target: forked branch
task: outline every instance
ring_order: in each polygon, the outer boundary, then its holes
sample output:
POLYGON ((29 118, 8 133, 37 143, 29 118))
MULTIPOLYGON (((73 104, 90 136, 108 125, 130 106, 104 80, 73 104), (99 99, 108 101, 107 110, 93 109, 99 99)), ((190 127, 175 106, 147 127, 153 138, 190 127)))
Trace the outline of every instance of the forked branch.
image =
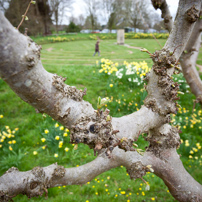
POLYGON ((190 13, 193 18, 198 16, 201 5, 201 0, 196 1, 181 0, 175 24, 167 42, 162 50, 158 51, 151 55, 154 64, 152 70, 146 77, 148 84, 146 88, 148 95, 142 107, 138 112, 119 118, 108 118, 109 113, 108 109, 103 112, 95 110, 89 103, 82 100, 86 92, 77 89, 64 83, 64 78, 51 74, 44 70, 40 60, 40 47, 27 37, 22 35, 9 24, 2 14, 0 14, 0 22, 1 26, 0 33, 0 76, 8 83, 15 93, 38 110, 38 111, 47 113, 65 126, 71 129, 71 141, 88 144, 92 148, 98 152, 98 157, 93 161, 77 168, 70 168, 66 169, 55 164, 44 168, 37 167, 28 172, 20 172, 14 168, 7 171, 7 173, 0 177, 0 193, 1 199, 5 201, 20 193, 25 193, 30 197, 40 195, 47 191, 48 188, 61 185, 80 184, 86 183, 101 173, 118 166, 123 165, 127 168, 127 171, 132 179, 141 178, 152 168, 157 175, 162 179, 168 187, 175 198, 181 201, 202 201, 202 188, 185 170, 175 149, 180 145, 178 130, 168 124, 170 120, 169 117, 171 113, 177 113, 177 98, 178 84, 172 81, 171 76, 174 70, 174 67, 182 52, 194 26, 194 20, 190 18, 190 13), (149 141, 149 146, 143 156, 137 153, 133 147, 133 143, 142 132, 148 133, 144 140, 149 141), (179 48, 174 51, 175 47, 179 48))

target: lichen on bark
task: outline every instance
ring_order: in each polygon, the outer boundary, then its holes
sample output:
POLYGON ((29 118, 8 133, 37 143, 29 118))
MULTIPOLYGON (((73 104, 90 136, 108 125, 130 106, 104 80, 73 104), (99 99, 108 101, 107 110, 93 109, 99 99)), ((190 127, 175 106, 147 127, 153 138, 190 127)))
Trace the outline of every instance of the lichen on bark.
POLYGON ((70 136, 71 142, 76 144, 81 143, 87 144, 90 148, 94 149, 95 153, 101 151, 101 149, 106 149, 105 152, 107 156, 111 156, 110 155, 115 147, 118 146, 126 151, 134 150, 132 145, 133 141, 126 138, 119 139, 116 134, 120 131, 113 129, 113 128, 109 114, 109 110, 105 108, 105 111, 100 110, 96 110, 94 114, 90 117, 83 117, 77 121, 77 123, 73 126, 72 127, 70 136))
POLYGON ((69 86, 64 83, 66 79, 67 78, 60 77, 62 76, 54 75, 52 79, 53 79, 53 83, 52 81, 53 86, 61 92, 63 93, 63 95, 67 97, 76 101, 82 101, 83 97, 86 93, 86 89, 83 90, 85 91, 79 90, 75 87, 73 86, 69 86))
POLYGON ((151 56, 154 63, 152 70, 147 78, 148 82, 146 89, 148 93, 148 95, 144 101, 145 106, 152 109, 152 111, 159 113, 161 115, 166 116, 167 114, 174 113, 176 114, 178 109, 177 107, 177 103, 173 101, 175 101, 179 99, 177 95, 178 95, 179 85, 175 82, 173 81, 171 77, 175 69, 175 66, 177 66, 175 57, 174 57, 173 53, 170 52, 164 49, 160 50, 162 51, 157 51, 151 56))
POLYGON ((179 133, 180 131, 176 128, 167 124, 165 124, 159 128, 151 130, 149 132, 147 136, 146 138, 145 136, 145 140, 149 142, 149 146, 146 149, 146 151, 151 152, 156 156, 160 158, 163 156, 161 154, 163 150, 173 148, 178 148, 180 145, 180 138, 179 133))

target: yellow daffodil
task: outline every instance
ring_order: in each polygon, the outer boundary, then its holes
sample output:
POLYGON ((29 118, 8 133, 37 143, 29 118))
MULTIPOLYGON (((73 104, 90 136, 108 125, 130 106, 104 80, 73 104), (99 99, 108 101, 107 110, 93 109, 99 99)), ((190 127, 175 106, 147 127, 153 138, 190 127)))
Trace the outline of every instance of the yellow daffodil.
POLYGON ((64 130, 64 126, 60 126, 60 130, 64 130))
POLYGON ((66 151, 64 152, 66 152, 70 151, 69 150, 68 146, 67 148, 66 146, 64 150, 66 151))
POLYGON ((48 128, 47 130, 46 128, 44 131, 45 134, 48 134, 49 132, 48 128))
POLYGON ((41 138, 41 141, 44 142, 47 140, 45 138, 41 138))
POLYGON ((55 125, 55 128, 59 127, 59 124, 57 122, 55 125))

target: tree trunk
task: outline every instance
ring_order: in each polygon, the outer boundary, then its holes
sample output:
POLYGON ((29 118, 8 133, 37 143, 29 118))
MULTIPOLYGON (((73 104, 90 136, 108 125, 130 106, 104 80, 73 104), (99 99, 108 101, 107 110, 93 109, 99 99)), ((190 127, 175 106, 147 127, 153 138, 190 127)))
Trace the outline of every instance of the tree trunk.
MULTIPOLYGON (((189 21, 197 21, 185 48, 180 58, 180 62, 184 77, 189 85, 192 93, 196 96, 196 101, 202 104, 202 82, 196 69, 196 62, 200 48, 201 44, 201 43, 202 21, 200 16, 202 16, 202 7, 199 16, 194 15, 193 11, 195 10, 194 6, 191 10, 187 10, 187 13, 189 13, 189 21)), ((156 0, 152 0, 153 5, 155 9, 161 9, 162 13, 162 18, 164 18, 164 24, 166 29, 170 32, 171 32, 173 26, 172 19, 170 16, 170 12, 166 2, 166 0, 159 0, 161 1, 156 0)))

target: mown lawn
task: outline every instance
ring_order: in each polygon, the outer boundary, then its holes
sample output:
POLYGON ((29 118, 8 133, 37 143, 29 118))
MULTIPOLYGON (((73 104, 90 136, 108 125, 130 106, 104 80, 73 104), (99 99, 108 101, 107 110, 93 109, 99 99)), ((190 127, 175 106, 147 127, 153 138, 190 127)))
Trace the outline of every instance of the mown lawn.
MULTIPOLYGON (((104 40, 100 42, 101 57, 97 56, 93 57, 95 41, 91 40, 85 40, 46 44, 42 45, 42 52, 41 57, 43 65, 47 71, 60 75, 67 78, 66 83, 75 86, 80 89, 88 88, 87 94, 84 98, 96 107, 97 97, 114 97, 113 101, 108 106, 111 115, 118 116, 129 113, 140 108, 143 103, 142 100, 146 95, 142 90, 144 85, 134 87, 128 86, 123 83, 116 83, 110 76, 104 75, 99 73, 99 68, 95 63, 102 58, 106 58, 123 65, 124 61, 131 62, 138 62, 145 61, 151 68, 152 62, 147 53, 141 52, 138 48, 144 47, 153 52, 161 47, 154 39, 128 39, 124 42, 132 47, 116 45, 116 40, 104 40), (132 101, 134 108, 125 107, 125 104, 131 103, 132 101), (113 83, 113 87, 108 86, 113 83)), ((0 115, 4 115, 0 120, 0 127, 1 131, 7 131, 9 126, 12 131, 17 127, 15 134, 16 143, 12 144, 13 152, 8 149, 9 144, 3 146, 0 150, 1 159, 0 162, 0 174, 2 174, 11 166, 17 166, 21 170, 27 170, 31 169, 35 166, 47 166, 57 161, 62 166, 69 167, 82 165, 94 159, 93 153, 86 145, 79 145, 77 150, 73 150, 74 146, 68 143, 69 137, 69 132, 62 128, 60 124, 56 126, 56 122, 49 117, 41 114, 37 114, 35 110, 16 96, 4 81, 0 79, 0 115), (48 144, 53 144, 52 149, 42 148, 47 144, 40 139, 49 135, 54 140, 48 144), (54 137, 58 135, 64 139, 64 146, 60 151, 54 137), (55 152, 59 153, 58 157, 54 157, 55 152), (64 137, 64 133, 67 133, 68 137, 64 137), (66 146, 69 150, 64 152, 66 146), (32 153, 36 151, 36 156, 32 153)), ((120 167, 104 173, 85 185, 80 186, 76 185, 49 189, 48 201, 72 201, 92 202, 105 201, 153 201, 174 201, 161 179, 151 173, 144 177, 150 184, 150 191, 145 191, 145 185, 141 180, 131 181, 124 167, 120 167)), ((199 161, 202 157, 201 150, 195 151, 197 142, 201 142, 200 132, 202 128, 200 106, 196 105, 195 112, 192 113, 193 102, 194 96, 184 87, 186 84, 182 82, 182 90, 186 94, 181 96, 180 104, 181 108, 178 115, 172 119, 173 124, 180 126, 183 132, 181 136, 183 143, 179 151, 182 155, 182 159, 189 172, 202 184, 202 167, 199 161), (189 158, 190 150, 194 151, 192 158, 189 158), (186 139, 190 144, 185 143, 186 139)), ((16 196, 13 201, 27 201, 27 197, 23 196, 16 196)), ((43 196, 38 198, 31 199, 28 201, 46 201, 43 196)), ((138 142, 140 148, 144 149, 145 144, 142 138, 138 142)), ((163 47, 165 40, 163 39, 158 40, 163 47)))

